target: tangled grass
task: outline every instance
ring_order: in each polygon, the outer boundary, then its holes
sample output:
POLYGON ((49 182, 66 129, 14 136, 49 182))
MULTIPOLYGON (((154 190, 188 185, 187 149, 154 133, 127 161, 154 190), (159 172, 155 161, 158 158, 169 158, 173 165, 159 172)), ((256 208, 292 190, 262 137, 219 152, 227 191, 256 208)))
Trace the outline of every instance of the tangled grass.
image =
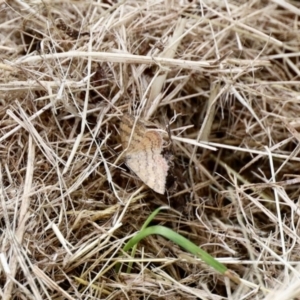
POLYGON ((0 73, 1 124, 0 143, 1 158, 0 171, 0 299, 273 299, 300 299, 299 167, 300 85, 299 76, 300 36, 299 31, 300 1, 266 0, 183 1, 170 0, 76 1, 26 1, 1 1, 0 73), (164 154, 170 164, 165 195, 159 195, 147 187, 124 164, 120 140, 119 123, 121 115, 129 112, 144 121, 148 121, 165 131, 164 154), (151 235, 137 243, 134 256, 121 251, 127 241, 135 236, 155 209, 168 205, 169 209, 161 211, 150 223, 171 229, 200 247, 228 268, 235 278, 239 278, 238 284, 173 242, 159 235, 151 235))

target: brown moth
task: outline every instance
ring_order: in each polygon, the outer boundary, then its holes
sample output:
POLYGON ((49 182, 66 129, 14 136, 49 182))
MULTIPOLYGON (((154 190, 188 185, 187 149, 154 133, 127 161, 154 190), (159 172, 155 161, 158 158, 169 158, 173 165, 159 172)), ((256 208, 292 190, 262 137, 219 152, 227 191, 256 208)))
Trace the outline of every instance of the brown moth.
POLYGON ((162 135, 156 130, 146 128, 141 121, 135 121, 134 117, 125 113, 121 119, 120 128, 121 140, 123 148, 125 151, 125 161, 127 166, 149 187, 159 194, 164 194, 165 190, 166 179, 169 167, 166 160, 161 154, 163 143, 162 135))

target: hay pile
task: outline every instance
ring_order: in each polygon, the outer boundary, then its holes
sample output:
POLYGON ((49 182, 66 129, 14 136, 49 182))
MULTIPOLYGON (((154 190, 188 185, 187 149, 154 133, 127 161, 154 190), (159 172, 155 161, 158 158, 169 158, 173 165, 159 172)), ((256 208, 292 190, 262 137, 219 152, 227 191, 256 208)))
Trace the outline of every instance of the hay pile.
POLYGON ((1 2, 0 73, 1 164, 0 171, 1 192, 0 221, 0 299, 296 299, 300 299, 299 266, 299 146, 300 87, 299 74, 300 37, 299 30, 300 2, 279 0, 267 1, 167 1, 142 0, 112 1, 16 1, 1 2), (144 185, 123 162, 119 128, 120 117, 127 112, 166 130, 164 152, 170 166, 165 195, 159 195, 144 185), (166 205, 171 206, 156 217, 154 223, 166 226, 181 234, 222 262, 243 280, 237 285, 173 243, 158 235, 152 235, 141 241, 133 258, 120 251, 128 239, 138 232, 150 214, 157 208, 166 205), (134 260, 132 271, 126 274, 126 264, 134 260), (115 267, 121 260, 125 264, 119 273, 115 267))

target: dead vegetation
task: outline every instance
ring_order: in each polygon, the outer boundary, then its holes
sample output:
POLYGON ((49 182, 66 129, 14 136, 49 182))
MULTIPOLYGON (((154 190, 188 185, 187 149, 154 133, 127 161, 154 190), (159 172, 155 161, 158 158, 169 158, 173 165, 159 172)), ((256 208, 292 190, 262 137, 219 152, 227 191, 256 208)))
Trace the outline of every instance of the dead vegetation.
POLYGON ((170 1, 139 0, 115 1, 16 1, 1 2, 0 73, 1 166, 0 245, 0 299, 300 299, 299 264, 299 148, 300 84, 299 55, 300 43, 299 26, 300 2, 279 0, 170 1), (119 117, 128 112, 157 124, 162 129, 169 128, 170 139, 166 133, 164 151, 170 165, 165 195, 159 195, 144 185, 123 163, 119 132, 119 117), (172 207, 158 215, 154 222, 170 228, 192 241, 239 275, 243 282, 238 286, 161 236, 151 236, 139 242, 135 258, 119 253, 128 239, 138 232, 149 215, 158 207, 166 205, 172 207), (115 265, 120 260, 126 265, 134 260, 132 272, 116 272, 115 265))

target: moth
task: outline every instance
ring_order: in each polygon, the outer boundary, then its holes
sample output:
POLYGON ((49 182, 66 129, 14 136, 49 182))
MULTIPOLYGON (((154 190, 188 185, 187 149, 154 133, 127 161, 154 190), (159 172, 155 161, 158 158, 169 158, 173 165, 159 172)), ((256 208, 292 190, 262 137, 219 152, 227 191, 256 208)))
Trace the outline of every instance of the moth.
POLYGON ((125 152, 125 163, 145 184, 159 194, 164 194, 165 190, 166 180, 169 168, 168 163, 161 153, 163 148, 163 139, 161 133, 153 129, 147 129, 143 123, 138 120, 136 122, 134 117, 125 113, 121 119, 120 128, 121 140, 123 149, 125 152))

